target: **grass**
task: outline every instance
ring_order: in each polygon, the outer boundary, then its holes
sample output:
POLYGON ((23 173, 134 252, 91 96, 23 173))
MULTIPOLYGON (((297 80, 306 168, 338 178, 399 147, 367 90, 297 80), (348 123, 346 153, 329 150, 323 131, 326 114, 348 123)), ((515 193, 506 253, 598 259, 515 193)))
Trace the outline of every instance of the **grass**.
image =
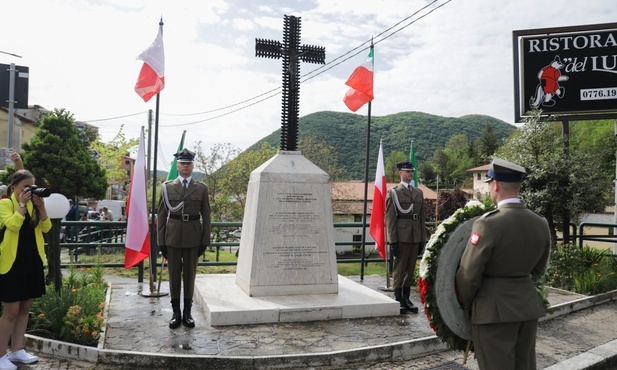
MULTIPOLYGON (((94 263, 99 260, 101 264, 110 263, 124 263, 124 253, 115 253, 117 254, 92 255, 88 256, 84 255, 80 256, 80 263, 94 263)), ((236 272, 236 266, 198 266, 197 274, 232 274, 236 272)), ((337 263, 338 273, 343 276, 355 276, 360 275, 361 263, 337 263)), ((364 268, 364 275, 386 275, 386 265, 382 262, 367 262, 364 268)), ((126 269, 122 268, 108 268, 105 268, 105 275, 129 277, 137 278, 138 272, 137 268, 126 269)), ((218 256, 218 262, 237 262, 237 258, 235 254, 220 249, 218 256)), ((144 279, 149 279, 150 275, 150 262, 148 258, 144 262, 144 279)), ((204 257, 209 261, 216 262, 216 251, 207 250, 204 257)), ((167 267, 162 275, 164 280, 168 279, 167 267)), ((157 270, 157 275, 160 271, 160 266, 157 270)))

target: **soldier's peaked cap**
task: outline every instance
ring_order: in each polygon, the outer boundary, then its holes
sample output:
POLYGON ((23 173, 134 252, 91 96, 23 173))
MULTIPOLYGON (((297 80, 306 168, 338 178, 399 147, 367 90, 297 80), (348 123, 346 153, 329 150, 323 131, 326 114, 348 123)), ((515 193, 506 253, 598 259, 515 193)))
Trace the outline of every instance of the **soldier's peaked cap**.
POLYGON ((193 162, 195 155, 195 153, 194 153, 189 150, 185 148, 178 152, 173 155, 177 158, 177 162, 193 162))
POLYGON ((494 180, 502 182, 521 182, 525 173, 526 173, 525 168, 523 167, 497 157, 495 157, 489 167, 487 179, 486 178, 485 182, 489 182, 494 180))
POLYGON ((412 164, 408 161, 409 160, 398 163, 397 164, 397 170, 414 170, 414 168, 412 164))

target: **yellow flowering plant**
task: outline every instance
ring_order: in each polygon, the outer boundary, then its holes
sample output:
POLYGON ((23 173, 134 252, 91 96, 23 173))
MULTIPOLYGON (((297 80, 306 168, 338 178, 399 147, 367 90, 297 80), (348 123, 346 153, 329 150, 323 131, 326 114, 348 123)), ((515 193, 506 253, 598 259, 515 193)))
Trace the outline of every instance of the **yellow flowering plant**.
POLYGON ((106 291, 108 287, 103 278, 104 268, 99 264, 90 269, 78 269, 71 265, 68 276, 63 279, 63 285, 57 292, 53 285, 48 286, 44 295, 34 301, 32 308, 33 316, 29 323, 28 333, 62 341, 91 346, 97 346, 101 330, 105 324, 102 315, 105 304, 106 291))

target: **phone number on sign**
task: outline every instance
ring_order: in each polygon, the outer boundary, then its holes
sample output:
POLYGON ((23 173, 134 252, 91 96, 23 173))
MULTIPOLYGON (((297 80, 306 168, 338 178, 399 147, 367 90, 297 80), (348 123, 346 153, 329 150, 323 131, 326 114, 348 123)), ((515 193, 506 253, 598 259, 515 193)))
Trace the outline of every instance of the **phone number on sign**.
POLYGON ((580 91, 580 97, 581 101, 596 100, 617 99, 617 87, 610 87, 608 88, 588 89, 584 89, 580 91))

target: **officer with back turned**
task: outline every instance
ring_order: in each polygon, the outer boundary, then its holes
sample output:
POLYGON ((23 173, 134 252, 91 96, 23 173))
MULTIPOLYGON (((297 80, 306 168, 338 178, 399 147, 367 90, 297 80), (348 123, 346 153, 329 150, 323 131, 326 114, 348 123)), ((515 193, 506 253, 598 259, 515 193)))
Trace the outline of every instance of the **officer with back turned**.
POLYGON ((535 348, 538 319, 546 314, 534 284, 543 274, 549 257, 551 240, 549 227, 546 220, 525 207, 518 198, 525 169, 518 165, 496 157, 489 168, 487 181, 491 198, 497 206, 496 210, 486 213, 474 222, 471 235, 462 256, 456 278, 458 290, 463 304, 471 310, 472 337, 479 369, 504 369, 521 370, 536 369, 536 355, 535 348))

